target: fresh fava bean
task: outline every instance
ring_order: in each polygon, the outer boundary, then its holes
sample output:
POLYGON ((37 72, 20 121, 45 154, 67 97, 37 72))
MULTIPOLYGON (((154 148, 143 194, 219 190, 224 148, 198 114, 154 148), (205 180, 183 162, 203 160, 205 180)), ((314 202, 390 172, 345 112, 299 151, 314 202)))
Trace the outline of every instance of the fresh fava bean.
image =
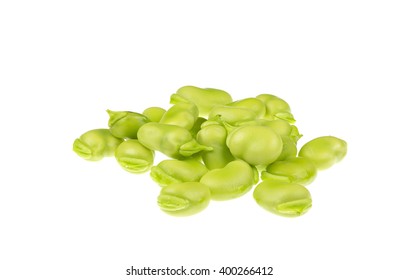
POLYGON ((215 169, 211 170, 207 173, 201 178, 200 182, 210 188, 211 194, 211 198, 214 200, 227 200, 236 198, 241 196, 248 192, 258 179, 258 172, 253 169, 249 164, 240 160, 236 160, 229 163, 224 167, 219 169, 215 169))
POLYGON ((142 125, 137 134, 139 142, 149 149, 158 151, 172 158, 180 159, 191 156, 203 150, 211 150, 213 148, 201 145, 194 139, 189 130, 175 125, 163 124, 152 122, 142 125))
POLYGON ((277 160, 278 161, 284 160, 289 158, 296 157, 297 155, 297 145, 296 143, 291 137, 287 136, 281 136, 282 141, 283 145, 282 151, 277 160))
POLYGON ((166 111, 166 110, 160 107, 149 107, 144 110, 142 114, 148 118, 150 122, 159 122, 163 116, 166 111))
POLYGON ((154 161, 154 151, 151 150, 145 147, 136 139, 128 139, 120 144, 115 151, 115 157, 117 161, 121 166, 125 170, 132 173, 143 173, 147 171, 151 168, 154 161))
POLYGON ((198 109, 196 105, 192 103, 179 103, 174 105, 166 111, 162 118, 159 122, 163 124, 170 124, 180 126, 189 130, 191 130, 195 123, 199 115, 198 109))
POLYGON ((193 103, 198 107, 200 116, 207 116, 212 108, 217 105, 224 105, 232 102, 232 98, 229 93, 222 90, 211 88, 201 88, 193 86, 183 86, 177 90, 175 94, 171 94, 170 103, 175 104, 182 102, 189 102, 193 103))
POLYGON ((123 140, 115 137, 111 134, 109 129, 95 129, 86 132, 74 141, 73 146, 73 151, 78 155, 86 160, 95 161, 101 160, 102 158, 114 155, 114 152, 117 147, 123 140))
POLYGON ((185 160, 175 160, 171 159, 162 161, 156 166, 152 166, 150 174, 151 178, 162 187, 169 185, 173 183, 190 182, 196 182, 200 180, 202 176, 208 172, 208 169, 200 162, 196 160, 191 159, 185 160))
POLYGON ((227 104, 227 106, 237 108, 242 108, 250 110, 254 112, 256 116, 256 118, 262 118, 265 116, 266 110, 264 103, 260 100, 256 98, 246 98, 244 99, 238 100, 231 103, 227 104))
POLYGON ((271 179, 276 179, 281 180, 287 182, 295 183, 303 185, 308 185, 313 182, 317 174, 317 170, 313 163, 309 159, 301 157, 296 157, 292 158, 289 158, 282 161, 277 161, 267 166, 266 170, 262 172, 261 178, 264 180, 271 179))
POLYGON ((254 120, 257 117, 255 112, 249 109, 245 108, 226 106, 216 106, 214 107, 213 107, 209 114, 208 119, 211 120, 219 120, 223 122, 226 122, 231 125, 235 125, 241 122, 254 120))
POLYGON ((226 144, 227 132, 225 127, 217 123, 209 123, 206 125, 204 125, 197 135, 197 141, 202 145, 208 146, 214 149, 211 151, 204 151, 200 154, 205 165, 208 169, 212 169, 221 168, 225 167, 227 164, 235 159, 226 144))
POLYGON ((122 138, 133 139, 137 139, 137 132, 140 127, 146 123, 150 121, 145 115, 133 112, 127 111, 116 111, 106 110, 109 115, 109 120, 108 124, 110 131, 115 137, 122 138))
POLYGON ((159 206, 161 210, 170 215, 179 217, 180 216, 188 216, 196 214, 204 210, 208 206, 210 201, 211 195, 209 188, 203 184, 196 182, 184 182, 180 183, 174 183, 166 186, 162 188, 159 195, 157 200, 159 206))
POLYGON ((303 186, 299 184, 280 181, 278 180, 265 180, 256 186, 254 191, 253 196, 258 205, 270 212, 285 217, 297 217, 306 213, 312 207, 312 200, 310 192, 303 186))
POLYGON ((245 161, 251 165, 256 166, 260 165, 265 166, 275 161, 281 154, 283 147, 283 143, 281 137, 271 128, 264 126, 249 125, 239 127, 230 132, 227 138, 226 143, 234 157, 245 161))
POLYGON ((266 113, 265 118, 270 120, 277 119, 275 118, 280 119, 288 121, 290 123, 295 123, 295 120, 291 112, 291 111, 290 107, 288 103, 282 99, 274 95, 270 94, 261 94, 255 97, 257 98, 263 102, 266 108, 266 113))
POLYGON ((347 143, 343 140, 336 137, 330 136, 323 136, 314 139, 310 141, 303 145, 298 154, 299 156, 307 158, 312 161, 318 170, 323 170, 328 168, 342 160, 345 156, 347 152, 347 143))

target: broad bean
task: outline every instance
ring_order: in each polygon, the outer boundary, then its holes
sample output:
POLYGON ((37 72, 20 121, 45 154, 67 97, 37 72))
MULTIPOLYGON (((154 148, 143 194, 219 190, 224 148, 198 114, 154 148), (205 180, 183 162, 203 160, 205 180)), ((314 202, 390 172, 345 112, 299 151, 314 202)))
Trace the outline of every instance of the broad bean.
POLYGON ((176 125, 190 130, 192 129, 199 115, 198 109, 196 105, 192 103, 179 103, 174 105, 165 112, 159 123, 176 125))
POLYGON ((347 153, 347 143, 343 140, 336 137, 330 136, 323 136, 314 139, 304 144, 297 155, 307 158, 312 161, 318 170, 323 170, 329 168, 343 159, 347 153))
POLYGON ((239 100, 238 100, 225 105, 227 106, 236 108, 240 108, 247 109, 254 112, 257 119, 258 118, 262 118, 265 116, 266 110, 264 103, 260 100, 256 98, 247 98, 239 100))
POLYGON ((259 166, 257 165, 266 166, 275 161, 281 154, 283 147, 283 143, 281 137, 272 129, 266 126, 252 125, 236 127, 234 130, 230 132, 227 138, 226 143, 232 154, 235 158, 241 159, 254 166, 259 166))
POLYGON ((127 111, 115 111, 107 110, 109 117, 108 125, 112 134, 113 135, 118 138, 133 139, 137 139, 137 132, 140 127, 146 123, 150 121, 145 115, 139 113, 127 111))
POLYGON ((171 159, 162 161, 156 166, 152 166, 150 174, 151 178, 162 187, 169 185, 173 183, 190 182, 196 182, 200 180, 202 176, 208 172, 208 170, 200 161, 190 159, 186 160, 175 160, 171 159))
POLYGON ((297 217, 306 213, 312 207, 312 198, 310 192, 303 186, 299 184, 280 181, 278 180, 265 180, 256 186, 254 191, 253 196, 258 205, 270 212, 280 216, 289 217, 297 217))
POLYGON ((196 214, 204 210, 208 206, 210 201, 211 195, 209 188, 203 184, 196 182, 184 182, 180 183, 174 183, 169 185, 162 188, 159 195, 157 199, 158 204, 161 210, 170 215, 179 217, 180 216, 188 216, 196 214))
POLYGON ((248 192, 251 188, 258 180, 258 173, 256 169, 252 167, 247 163, 241 160, 236 160, 229 163, 224 167, 219 169, 215 169, 211 170, 207 173, 200 179, 200 182, 210 188, 211 194, 211 198, 214 200, 227 200, 236 198, 241 196, 248 192))
POLYGON ((227 132, 226 128, 222 125, 218 124, 213 124, 209 123, 208 125, 204 125, 197 135, 197 141, 202 145, 208 146, 214 149, 211 151, 203 151, 201 154, 202 159, 206 167, 209 169, 223 168, 227 164, 235 159, 226 144, 227 132))
POLYGON ((291 111, 290 107, 288 103, 282 99, 274 95, 270 94, 261 94, 255 97, 257 98, 263 102, 266 108, 266 111, 265 118, 271 120, 276 119, 280 119, 288 121, 290 123, 295 123, 295 120, 291 112, 291 111))
POLYGON ((291 137, 287 136, 281 136, 282 141, 283 145, 282 151, 277 160, 278 161, 284 160, 289 158, 296 157, 297 155, 297 145, 296 143, 291 137))
POLYGON ((150 169, 154 161, 154 151, 151 150, 145 147, 136 139, 128 139, 120 144, 115 151, 115 157, 120 166, 125 170, 131 173, 144 173, 150 169))
POLYGON ((152 122, 142 125, 137 134, 139 142, 149 149, 158 151, 172 158, 180 159, 191 156, 203 150, 211 150, 211 147, 200 145, 193 137, 189 130, 175 125, 163 124, 152 122))
POLYGON ((101 160, 102 158, 114 155, 114 152, 117 147, 123 140, 112 135, 109 129, 93 129, 83 134, 73 142, 73 151, 78 155, 86 160, 95 161, 101 160))
POLYGON ((145 109, 142 114, 148 118, 150 122, 159 122, 163 116, 166 111, 166 110, 160 107, 149 107, 145 109))
POLYGON ((261 177, 264 180, 271 179, 269 178, 279 179, 283 181, 300 184, 305 186, 313 182, 317 174, 317 170, 313 163, 309 159, 301 157, 295 157, 293 158, 289 158, 281 161, 277 161, 267 166, 266 170, 262 172, 261 177))
POLYGON ((235 107, 223 105, 224 106, 217 106, 213 107, 209 114, 208 119, 211 120, 219 120, 223 122, 225 122, 231 125, 236 125, 241 122, 254 120, 257 116, 257 113, 249 109, 245 108, 235 107))
POLYGON ((284 120, 278 119, 274 120, 260 119, 254 119, 256 120, 246 121, 238 123, 238 126, 255 125, 266 126, 272 128, 275 132, 281 136, 286 136, 290 135, 292 129, 291 124, 284 120))
POLYGON ((232 102, 232 98, 229 93, 222 90, 211 88, 201 88, 193 86, 183 86, 177 90, 175 94, 171 94, 170 103, 175 104, 182 102, 189 102, 193 103, 198 107, 200 116, 207 116, 212 108, 217 105, 224 105, 228 103, 232 102))

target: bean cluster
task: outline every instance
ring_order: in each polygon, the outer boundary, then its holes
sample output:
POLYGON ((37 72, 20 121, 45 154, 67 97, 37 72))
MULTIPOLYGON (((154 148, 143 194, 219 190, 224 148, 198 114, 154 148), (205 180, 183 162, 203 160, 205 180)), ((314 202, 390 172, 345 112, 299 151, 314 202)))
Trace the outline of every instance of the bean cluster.
POLYGON ((244 195, 254 186, 253 197, 259 206, 272 213, 287 217, 297 217, 307 212, 312 207, 312 197, 306 186, 314 181, 318 171, 326 169, 343 159, 347 152, 347 142, 332 136, 324 136, 316 138, 303 145, 298 152, 297 143, 302 136, 295 124, 295 119, 287 102, 273 94, 261 94, 257 96, 234 101, 229 93, 219 89, 185 86, 178 89, 170 98, 170 107, 166 110, 159 107, 149 107, 141 113, 126 111, 115 111, 107 110, 109 117, 108 127, 87 131, 73 142, 73 151, 81 157, 90 161, 98 161, 105 157, 114 156, 121 167, 131 173, 149 173, 151 177, 161 188, 157 199, 160 209, 173 216, 189 216, 204 210, 212 200, 220 201, 234 199, 244 195), (155 153, 162 153, 170 158, 154 164, 155 153))

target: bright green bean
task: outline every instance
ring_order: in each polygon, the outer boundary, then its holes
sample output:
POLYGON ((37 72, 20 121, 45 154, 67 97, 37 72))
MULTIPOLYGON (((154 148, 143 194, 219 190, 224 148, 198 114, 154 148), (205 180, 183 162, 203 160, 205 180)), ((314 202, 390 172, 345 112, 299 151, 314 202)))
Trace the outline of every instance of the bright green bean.
POLYGON ((277 215, 287 217, 297 217, 306 213, 312 207, 312 200, 310 192, 303 186, 299 184, 285 182, 277 180, 266 180, 257 185, 253 193, 253 197, 259 206, 268 211, 277 215))
POLYGON ((169 185, 162 188, 158 197, 158 204, 161 210, 170 215, 179 217, 184 216, 188 216, 196 214, 204 210, 209 204, 211 195, 208 187, 198 182, 184 182, 182 183, 174 183, 169 185))
POLYGON ((203 150, 211 150, 211 147, 200 145, 193 137, 189 130, 175 125, 163 124, 152 122, 145 124, 139 129, 137 134, 139 142, 149 149, 159 151, 172 158, 180 159, 191 156, 203 150))
POLYGON ((328 168, 337 163, 343 159, 347 153, 347 144, 344 140, 331 136, 323 136, 314 139, 310 141, 303 145, 298 154, 299 156, 307 158, 311 160, 318 170, 323 170, 328 168))
POLYGON ((95 161, 101 160, 104 157, 108 157, 114 155, 114 152, 117 147, 123 140, 115 137, 111 134, 109 129, 95 129, 88 131, 75 140, 73 144, 73 151, 78 155, 86 160, 95 161))
POLYGON ((226 92, 222 90, 211 88, 201 88, 193 86, 183 86, 176 91, 176 93, 171 95, 170 103, 175 104, 182 102, 189 102, 193 103, 198 107, 200 116, 207 116, 212 108, 217 105, 224 105, 228 103, 232 102, 232 97, 226 92))
POLYGON ((254 120, 257 117, 255 112, 249 109, 245 108, 226 106, 216 106, 214 107, 213 107, 209 114, 208 119, 211 120, 219 120, 223 122, 226 122, 231 125, 236 125, 241 122, 254 120))
POLYGON ((227 138, 226 143, 234 157, 241 159, 254 166, 260 165, 265 166, 275 161, 281 154, 283 147, 283 143, 281 137, 272 129, 266 126, 252 125, 238 127, 230 132, 227 138))
POLYGON ((114 136, 118 138, 133 139, 137 139, 137 132, 140 127, 146 123, 150 121, 145 115, 134 112, 126 111, 115 111, 107 110, 109 117, 108 125, 110 129, 110 131, 114 136))
POLYGON ((210 188, 211 194, 211 198, 214 200, 227 200, 236 198, 241 196, 248 192, 258 179, 258 172, 246 162, 240 160, 236 160, 229 163, 224 167, 219 169, 215 169, 211 170, 207 173, 201 178, 200 182, 210 188))
POLYGON ((238 123, 238 126, 256 125, 265 126, 272 128, 278 135, 283 136, 290 136, 292 132, 293 129, 291 124, 284 120, 278 119, 273 120, 261 119, 254 119, 256 120, 246 121, 238 123))
POLYGON ((277 157, 277 161, 286 160, 284 159, 292 158, 297 156, 297 145, 296 143, 291 137, 287 136, 281 136, 282 141, 283 145, 282 151, 278 158, 277 157))
POLYGON ((199 115, 198 109, 196 105, 192 103, 179 103, 174 105, 165 112, 162 118, 158 123, 166 124, 170 124, 180 126, 189 130, 192 129, 199 115))
POLYGON ((235 159, 226 144, 227 132, 224 126, 217 124, 205 125, 198 133, 197 136, 197 141, 202 145, 208 146, 214 149, 211 151, 205 151, 201 153, 202 159, 207 168, 210 169, 223 168, 227 164, 235 159))
POLYGON ((159 122, 163 116, 166 111, 166 110, 160 107, 149 107, 145 109, 142 114, 146 116, 149 120, 151 122, 159 122))
POLYGON ((301 157, 295 157, 293 158, 289 158, 282 161, 277 161, 267 166, 266 170, 262 172, 262 179, 265 180, 272 178, 273 179, 278 179, 287 182, 295 183, 306 186, 313 182, 317 174, 317 170, 313 163, 309 159, 301 157))
POLYGON ((262 118, 264 117, 266 113, 266 109, 264 103, 260 100, 256 98, 246 98, 244 99, 238 100, 228 104, 226 106, 237 108, 241 108, 249 110, 254 112, 257 119, 258 118, 262 118))
POLYGON ((282 99, 274 95, 270 94, 261 94, 255 97, 259 99, 260 100, 265 104, 266 110, 265 118, 270 120, 277 119, 282 119, 287 121, 290 123, 295 123, 295 120, 291 112, 291 111, 290 107, 288 103, 282 99))
POLYGON ((131 173, 144 173, 150 169, 154 161, 154 151, 150 150, 145 147, 136 139, 128 139, 120 144, 115 151, 115 157, 120 166, 125 170, 131 173))
POLYGON ((208 172, 208 169, 200 162, 196 160, 175 160, 171 159, 162 161, 156 166, 152 166, 150 174, 151 178, 162 187, 169 185, 173 183, 190 182, 196 182, 200 180, 202 176, 208 172))

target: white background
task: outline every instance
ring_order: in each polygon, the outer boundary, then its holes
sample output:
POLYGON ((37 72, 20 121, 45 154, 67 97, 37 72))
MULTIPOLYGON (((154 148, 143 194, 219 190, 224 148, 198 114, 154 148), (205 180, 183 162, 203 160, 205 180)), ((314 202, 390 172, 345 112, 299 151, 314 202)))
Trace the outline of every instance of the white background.
MULTIPOLYGON (((217 270, 223 266, 274 266, 274 276, 250 276, 246 279, 398 279, 398 153, 397 102, 399 69, 398 9, 392 1, 85 1, 2 1, 0 5, 0 115, 1 119, 0 232, 0 279, 162 279, 158 278, 125 276, 125 270, 132 266, 206 268, 217 270), (289 102, 303 136, 298 145, 320 135, 333 135, 348 141, 348 155, 342 162, 320 174, 309 188, 313 197, 313 208, 304 216, 292 219, 275 216, 261 209, 252 199, 252 192, 236 200, 212 203, 204 212, 189 218, 173 218, 160 211, 156 203, 159 188, 147 174, 135 175, 123 171, 112 157, 96 163, 85 161, 72 152, 72 141, 87 130, 107 126, 106 109, 142 112, 148 106, 169 107, 169 95, 184 85, 225 89, 236 99, 254 96, 263 93, 274 93, 289 102)), ((241 279, 245 277, 219 276, 215 273, 206 277, 185 277, 189 279, 241 279)))

